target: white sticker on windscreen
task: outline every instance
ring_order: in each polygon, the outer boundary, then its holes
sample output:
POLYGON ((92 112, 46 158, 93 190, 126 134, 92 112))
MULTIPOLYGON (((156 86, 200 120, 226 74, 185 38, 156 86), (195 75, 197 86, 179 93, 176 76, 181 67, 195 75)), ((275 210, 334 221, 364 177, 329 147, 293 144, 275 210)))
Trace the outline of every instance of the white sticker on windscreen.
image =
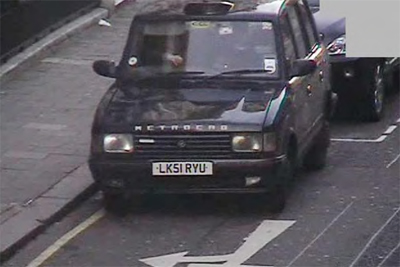
POLYGON ((262 25, 262 29, 265 30, 271 30, 272 28, 272 23, 268 22, 263 22, 262 25))
POLYGON ((265 70, 270 73, 275 73, 276 69, 276 60, 274 59, 265 58, 264 61, 264 70, 265 70))

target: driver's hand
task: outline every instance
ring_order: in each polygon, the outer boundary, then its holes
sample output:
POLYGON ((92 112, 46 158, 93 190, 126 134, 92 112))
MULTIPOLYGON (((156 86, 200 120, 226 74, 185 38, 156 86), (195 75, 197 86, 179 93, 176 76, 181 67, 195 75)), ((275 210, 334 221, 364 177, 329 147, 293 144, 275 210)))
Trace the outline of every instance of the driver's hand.
POLYGON ((180 56, 179 55, 167 54, 166 57, 167 60, 173 64, 173 65, 177 67, 178 66, 182 64, 183 62, 183 58, 180 56))

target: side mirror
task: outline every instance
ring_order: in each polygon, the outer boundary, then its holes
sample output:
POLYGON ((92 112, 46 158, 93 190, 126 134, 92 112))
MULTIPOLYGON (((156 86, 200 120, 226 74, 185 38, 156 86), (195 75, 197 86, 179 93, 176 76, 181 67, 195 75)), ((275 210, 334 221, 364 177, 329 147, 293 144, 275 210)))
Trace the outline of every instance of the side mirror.
POLYGON ((93 63, 92 67, 95 73, 96 73, 99 75, 111 78, 116 78, 117 76, 116 66, 115 63, 107 60, 98 60, 93 63))
POLYGON ((293 61, 291 69, 291 75, 292 77, 299 76, 304 76, 310 74, 314 71, 316 70, 317 65, 315 61, 314 60, 302 59, 298 59, 294 61, 293 61))

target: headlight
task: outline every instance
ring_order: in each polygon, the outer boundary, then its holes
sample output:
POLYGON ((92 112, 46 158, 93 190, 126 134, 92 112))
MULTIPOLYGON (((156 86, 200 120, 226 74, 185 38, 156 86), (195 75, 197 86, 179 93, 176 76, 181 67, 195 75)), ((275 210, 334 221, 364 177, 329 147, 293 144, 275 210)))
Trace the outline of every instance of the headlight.
POLYGON ((267 133, 263 135, 260 133, 248 133, 244 134, 237 134, 233 136, 232 141, 232 149, 237 152, 258 152, 265 151, 267 152, 274 151, 276 147, 276 139, 274 133, 267 133))
POLYGON ((262 135, 260 134, 239 134, 232 137, 232 147, 234 151, 239 152, 258 152, 262 151, 262 135))
POLYGON ((346 52, 346 37, 347 36, 343 35, 342 36, 336 39, 331 43, 328 45, 327 49, 329 50, 330 54, 342 54, 346 52))
POLYGON ((133 152, 133 139, 132 135, 128 134, 108 134, 104 136, 103 147, 105 152, 112 153, 129 153, 133 152))

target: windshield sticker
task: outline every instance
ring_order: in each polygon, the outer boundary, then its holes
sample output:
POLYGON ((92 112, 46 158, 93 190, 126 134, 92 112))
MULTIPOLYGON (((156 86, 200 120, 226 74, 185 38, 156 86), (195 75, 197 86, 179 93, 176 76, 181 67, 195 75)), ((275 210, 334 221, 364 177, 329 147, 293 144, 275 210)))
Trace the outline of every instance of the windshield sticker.
POLYGON ((191 23, 191 27, 194 28, 209 28, 213 25, 209 22, 205 21, 192 21, 191 23))
POLYGON ((131 57, 128 62, 129 65, 132 66, 136 65, 138 60, 137 59, 136 57, 131 57))
POLYGON ((272 74, 275 73, 276 69, 276 61, 275 59, 271 59, 265 58, 264 61, 264 70, 268 71, 267 72, 272 74))
POLYGON ((263 22, 262 25, 262 29, 265 30, 272 30, 272 23, 268 22, 263 22))
POLYGON ((232 34, 233 32, 233 31, 232 27, 228 26, 223 26, 219 28, 219 34, 222 35, 232 34))

